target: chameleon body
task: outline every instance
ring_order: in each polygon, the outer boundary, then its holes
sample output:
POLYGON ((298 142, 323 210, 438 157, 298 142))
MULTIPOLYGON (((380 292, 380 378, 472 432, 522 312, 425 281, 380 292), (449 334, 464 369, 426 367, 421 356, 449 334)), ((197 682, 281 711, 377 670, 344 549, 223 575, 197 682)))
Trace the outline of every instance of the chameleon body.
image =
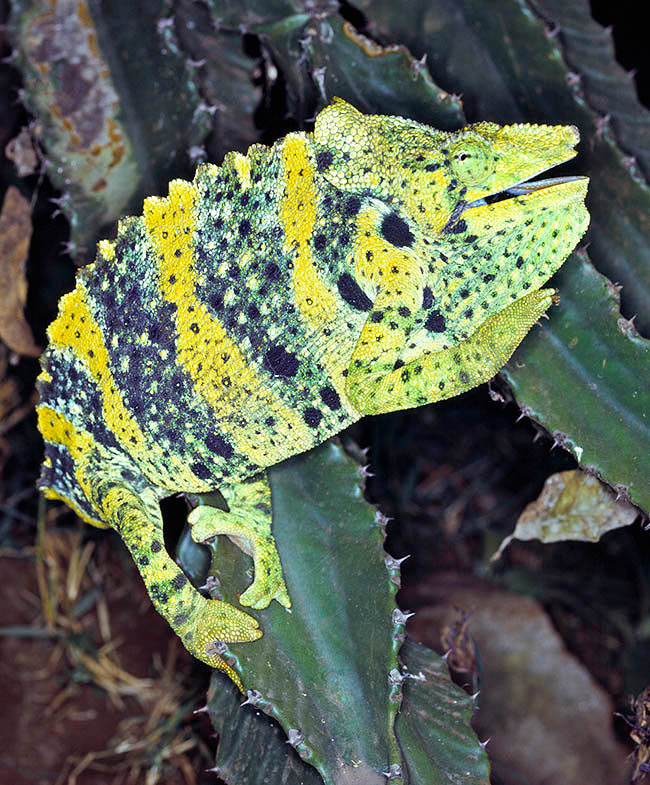
POLYGON ((229 153, 221 166, 200 165, 193 182, 171 181, 167 198, 146 198, 142 216, 121 220, 115 241, 100 241, 95 261, 79 273, 76 288, 61 300, 58 318, 52 323, 40 381, 39 427, 47 445, 40 484, 49 497, 64 499, 91 525, 115 528, 131 552, 154 604, 197 658, 238 678, 215 650, 219 641, 253 641, 261 635, 257 622, 241 609, 200 595, 165 550, 159 500, 177 492, 199 493, 220 489, 229 511, 200 506, 189 515, 193 536, 199 543, 224 533, 254 558, 255 579, 240 599, 242 605, 263 609, 274 599, 289 608, 290 601, 271 531, 271 501, 266 468, 323 442, 363 415, 412 407, 454 396, 492 377, 554 300, 554 290, 541 288, 567 257, 587 227, 586 177, 525 182, 531 177, 574 156, 578 135, 575 127, 479 124, 448 134, 399 117, 366 116, 339 99, 319 113, 313 133, 291 133, 270 147, 252 145, 247 154, 229 153))

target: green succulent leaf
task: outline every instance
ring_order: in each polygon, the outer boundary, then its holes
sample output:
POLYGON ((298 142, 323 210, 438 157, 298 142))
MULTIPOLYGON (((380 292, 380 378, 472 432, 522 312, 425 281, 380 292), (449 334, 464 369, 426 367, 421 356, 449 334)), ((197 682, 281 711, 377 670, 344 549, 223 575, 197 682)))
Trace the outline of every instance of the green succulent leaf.
MULTIPOLYGON (((336 444, 330 443, 269 470, 273 498, 274 534, 283 565, 285 578, 292 601, 291 613, 275 603, 261 612, 247 611, 259 620, 264 636, 252 646, 231 644, 224 656, 232 659, 253 704, 278 720, 301 756, 317 768, 327 783, 362 781, 381 783, 381 772, 401 759, 392 727, 401 696, 399 684, 391 683, 389 675, 398 668, 397 653, 403 638, 403 622, 392 617, 396 610, 394 595, 399 582, 398 567, 389 560, 382 546, 381 519, 363 497, 360 469, 336 444)), ((226 600, 234 603, 249 581, 250 559, 226 540, 218 543, 210 573, 219 579, 226 600)))
MULTIPOLYGON (((273 468, 270 472, 274 507, 274 531, 293 604, 290 614, 276 604, 261 612, 251 611, 259 620, 265 635, 252 645, 231 645, 224 654, 240 672, 251 708, 239 709, 243 696, 223 691, 225 679, 215 672, 209 707, 221 740, 216 766, 227 782, 262 783, 260 770, 274 782, 312 782, 313 773, 301 780, 299 756, 316 768, 325 783, 384 783, 392 765, 393 781, 421 785, 452 782, 487 783, 487 760, 470 726, 472 700, 451 683, 445 663, 437 655, 413 644, 405 648, 402 666, 396 656, 403 639, 405 616, 396 608, 394 596, 399 582, 399 566, 382 548, 385 519, 364 501, 361 486, 362 470, 336 443, 330 443, 273 468), (277 719, 295 748, 296 756, 259 711, 277 719), (409 697, 395 730, 395 721, 403 688, 409 697), (461 772, 471 772, 473 778, 453 780, 461 772)), ((227 541, 217 544, 211 572, 224 588, 225 599, 234 603, 249 579, 250 560, 227 541)))
POLYGON ((163 191, 171 179, 191 171, 187 154, 193 145, 199 145, 209 128, 208 116, 198 111, 200 102, 194 76, 178 46, 172 18, 163 16, 167 5, 161 0, 104 4, 99 0, 46 7, 34 0, 17 0, 13 5, 9 32, 24 83, 24 102, 38 120, 39 138, 47 154, 49 178, 62 193, 60 204, 71 225, 71 249, 76 256, 92 252, 101 230, 126 213, 140 212, 143 196, 163 191))
POLYGON ((632 324, 620 316, 618 289, 594 269, 584 251, 571 256, 556 278, 561 294, 561 304, 542 326, 534 329, 503 372, 524 411, 551 431, 557 441, 572 451, 582 465, 605 480, 626 498, 646 510, 650 510, 650 452, 650 386, 647 381, 650 364, 650 341, 639 336, 632 324))
MULTIPOLYGON (((407 676, 403 685, 403 701, 396 723, 396 732, 404 759, 406 781, 414 785, 487 785, 489 778, 489 765, 485 749, 478 744, 470 723, 474 708, 473 699, 451 682, 445 661, 438 655, 415 641, 407 639, 400 654, 407 676)), ((242 698, 235 686, 214 676, 208 695, 208 712, 219 737, 215 773, 229 783, 247 785, 263 785, 270 783, 288 785, 320 785, 323 781, 315 769, 303 762, 287 742, 285 734, 277 723, 253 708, 241 708, 242 698)))
POLYGON ((585 0, 575 0, 570 3, 559 0, 529 0, 530 6, 551 26, 551 31, 560 45, 567 63, 580 80, 580 85, 587 102, 603 119, 607 117, 616 138, 625 152, 636 159, 628 164, 633 172, 637 162, 646 178, 650 178, 650 111, 641 105, 638 99, 632 73, 627 73, 616 60, 611 29, 603 27, 591 18, 590 4, 585 0))

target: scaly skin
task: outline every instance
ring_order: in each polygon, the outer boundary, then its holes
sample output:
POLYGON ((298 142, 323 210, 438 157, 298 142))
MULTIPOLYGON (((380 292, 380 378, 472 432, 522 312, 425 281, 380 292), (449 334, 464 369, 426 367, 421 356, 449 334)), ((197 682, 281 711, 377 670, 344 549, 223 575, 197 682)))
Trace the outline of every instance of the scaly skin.
POLYGON ((365 116, 341 100, 319 113, 313 134, 291 133, 270 148, 254 144, 245 155, 229 153, 222 166, 200 165, 193 182, 171 181, 168 197, 146 199, 142 217, 121 220, 115 242, 100 241, 95 262, 80 272, 75 290, 61 299, 59 314, 51 326, 40 380, 39 426, 47 444, 41 484, 48 496, 66 500, 88 523, 116 528, 132 554, 155 605, 196 657, 240 680, 217 652, 219 641, 253 641, 261 634, 256 621, 242 611, 198 594, 164 549, 159 500, 174 493, 221 490, 229 511, 199 507, 189 517, 197 542, 225 534, 254 558, 256 580, 240 598, 241 604, 263 609, 274 599, 289 608, 290 600, 272 534, 268 467, 325 441, 363 415, 422 405, 464 392, 494 375, 553 301, 554 290, 540 288, 564 261, 588 226, 585 177, 518 186, 506 199, 486 199, 574 156, 578 133, 573 127, 480 124, 447 134, 399 117, 365 116))

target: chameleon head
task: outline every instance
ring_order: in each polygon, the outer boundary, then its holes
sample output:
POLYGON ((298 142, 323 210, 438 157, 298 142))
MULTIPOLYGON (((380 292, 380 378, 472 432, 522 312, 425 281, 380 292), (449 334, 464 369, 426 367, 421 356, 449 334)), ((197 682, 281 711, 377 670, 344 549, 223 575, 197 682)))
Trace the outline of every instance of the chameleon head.
POLYGON ((413 239, 410 251, 429 260, 429 286, 439 296, 451 319, 456 339, 471 330, 480 314, 488 317, 528 292, 538 288, 559 268, 587 228, 589 217, 584 203, 588 182, 586 177, 565 177, 530 181, 539 174, 574 157, 579 134, 574 126, 518 125, 503 126, 483 121, 455 132, 442 132, 404 118, 364 115, 340 99, 323 110, 317 117, 314 133, 317 158, 328 166, 318 168, 328 181, 341 190, 374 196, 407 223, 413 239))

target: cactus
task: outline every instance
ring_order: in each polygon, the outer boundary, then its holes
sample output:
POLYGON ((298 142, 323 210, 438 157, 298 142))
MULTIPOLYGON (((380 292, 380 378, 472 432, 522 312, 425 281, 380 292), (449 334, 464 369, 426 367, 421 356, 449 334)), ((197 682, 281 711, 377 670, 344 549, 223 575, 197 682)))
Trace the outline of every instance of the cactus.
MULTIPOLYGON (((273 468, 270 473, 273 496, 275 537, 285 565, 285 577, 294 602, 291 614, 278 607, 252 613, 264 628, 264 637, 254 646, 231 644, 222 652, 242 678, 248 704, 278 720, 288 735, 289 746, 258 712, 236 710, 242 697, 217 674, 213 678, 207 707, 221 738, 216 764, 219 774, 230 782, 321 782, 299 758, 316 767, 326 785, 361 782, 446 783, 462 775, 465 785, 487 784, 487 760, 470 727, 473 701, 450 681, 445 662, 431 651, 412 643, 396 658, 404 637, 404 626, 408 615, 397 608, 394 597, 399 583, 399 563, 381 548, 387 520, 363 500, 362 486, 365 472, 333 442, 273 468)), ((246 582, 247 557, 227 541, 214 546, 210 575, 232 591, 222 596, 230 602, 246 582)))

